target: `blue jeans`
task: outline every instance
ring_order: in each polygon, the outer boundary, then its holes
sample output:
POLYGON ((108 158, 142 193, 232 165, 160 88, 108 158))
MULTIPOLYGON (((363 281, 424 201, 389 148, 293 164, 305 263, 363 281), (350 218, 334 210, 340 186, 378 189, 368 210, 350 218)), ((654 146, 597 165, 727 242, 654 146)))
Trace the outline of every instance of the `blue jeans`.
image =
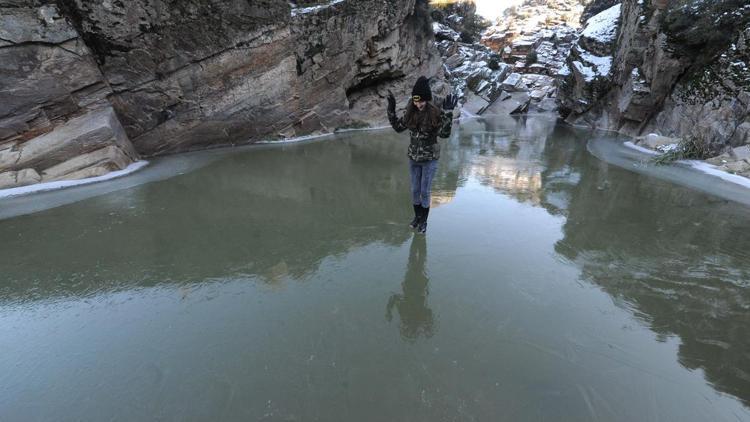
POLYGON ((438 160, 432 160, 421 162, 417 162, 410 159, 409 164, 411 179, 411 183, 412 201, 414 205, 420 205, 425 208, 430 208, 430 197, 432 181, 437 170, 438 160))

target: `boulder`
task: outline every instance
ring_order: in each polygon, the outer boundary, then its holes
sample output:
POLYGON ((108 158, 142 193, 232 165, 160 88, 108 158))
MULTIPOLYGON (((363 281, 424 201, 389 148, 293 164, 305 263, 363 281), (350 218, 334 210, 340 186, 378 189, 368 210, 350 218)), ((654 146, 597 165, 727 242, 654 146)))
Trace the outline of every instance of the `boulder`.
POLYGON ((464 56, 458 53, 456 53, 450 57, 445 61, 445 65, 447 66, 449 70, 453 70, 455 69, 464 63, 464 56))
POLYGON ((522 76, 518 73, 511 73, 502 83, 502 88, 507 91, 516 91, 519 86, 523 84, 522 76))
POLYGON ((732 161, 724 164, 724 165, 720 167, 724 170, 734 174, 747 173, 750 169, 750 163, 743 160, 739 160, 737 161, 732 161))
POLYGON ((733 148, 731 154, 735 160, 741 160, 750 161, 750 145, 744 145, 744 146, 733 148))
POLYGON ((536 89, 531 91, 529 95, 532 100, 537 102, 542 100, 547 95, 547 91, 546 87, 541 89, 536 89))
POLYGON ((476 92, 479 92, 478 86, 483 82, 487 82, 487 80, 491 75, 491 69, 484 67, 486 68, 479 68, 475 70, 466 78, 467 86, 476 92))
MULTIPOLYGON (((53 180, 76 180, 89 178, 102 176, 114 171, 121 170, 118 166, 112 162, 105 162, 72 172, 53 180)), ((48 180, 44 179, 42 180, 46 181, 48 180)))
POLYGON ((41 178, 35 169, 23 169, 18 171, 9 171, 0 173, 0 189, 4 189, 29 185, 41 182, 41 178))
POLYGON ((15 142, 10 143, 6 143, 0 147, 0 170, 9 168, 15 165, 19 161, 21 154, 17 147, 19 143, 15 142))
POLYGON ((112 145, 83 155, 77 156, 69 160, 44 170, 41 175, 44 182, 49 181, 65 179, 75 179, 75 174, 80 171, 90 167, 100 167, 103 165, 111 170, 122 170, 134 161, 117 146, 112 145))
POLYGON ((48 168, 81 155, 108 145, 116 145, 128 155, 134 158, 138 156, 111 108, 105 108, 73 119, 49 132, 18 145, 17 150, 19 157, 14 164, 10 165, 10 169, 14 169, 27 167, 48 168))
POLYGON ((558 105, 555 99, 551 98, 544 98, 537 104, 536 104, 535 108, 543 112, 553 112, 558 110, 558 105))
POLYGON ((468 93, 466 97, 466 101, 463 105, 462 109, 466 111, 472 115, 479 115, 483 113, 489 104, 487 100, 477 95, 472 93, 468 93))

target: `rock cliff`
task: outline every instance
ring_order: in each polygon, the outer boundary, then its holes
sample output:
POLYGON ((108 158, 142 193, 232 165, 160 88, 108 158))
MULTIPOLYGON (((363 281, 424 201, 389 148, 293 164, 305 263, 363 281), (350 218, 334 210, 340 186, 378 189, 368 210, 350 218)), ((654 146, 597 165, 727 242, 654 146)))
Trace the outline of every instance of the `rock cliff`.
POLYGON ((0 0, 0 188, 44 181, 86 177, 125 167, 139 157, 272 139, 331 132, 339 128, 385 122, 383 98, 388 87, 397 92, 406 91, 419 73, 433 76, 440 73, 440 58, 432 43, 431 25, 425 0, 335 0, 326 2, 273 0, 241 1, 89 0, 0 0))
POLYGON ((607 0, 596 0, 588 8, 602 11, 589 19, 578 43, 568 60, 567 70, 561 74, 560 103, 569 122, 616 130, 629 135, 652 133, 678 138, 695 140, 704 146, 709 156, 731 147, 750 143, 750 7, 744 0, 701 1, 625 0, 614 6, 607 0))
POLYGON ((69 21, 62 16, 55 5, 40 1, 14 1, 0 3, 0 188, 31 184, 44 181, 95 176, 123 168, 139 156, 128 139, 107 98, 112 92, 89 49, 69 21))

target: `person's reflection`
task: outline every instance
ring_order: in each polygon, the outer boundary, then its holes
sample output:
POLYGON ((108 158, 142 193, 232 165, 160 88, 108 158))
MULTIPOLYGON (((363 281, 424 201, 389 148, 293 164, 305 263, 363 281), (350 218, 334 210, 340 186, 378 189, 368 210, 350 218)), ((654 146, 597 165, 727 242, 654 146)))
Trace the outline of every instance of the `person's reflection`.
POLYGON ((425 269, 426 257, 426 237, 422 235, 415 235, 412 240, 405 278, 402 284, 402 294, 393 294, 389 299, 386 311, 386 319, 390 322, 392 318, 392 311, 395 306, 400 318, 400 330, 402 338, 410 340, 416 339, 421 335, 428 339, 433 333, 433 311, 427 306, 428 288, 429 280, 425 269))

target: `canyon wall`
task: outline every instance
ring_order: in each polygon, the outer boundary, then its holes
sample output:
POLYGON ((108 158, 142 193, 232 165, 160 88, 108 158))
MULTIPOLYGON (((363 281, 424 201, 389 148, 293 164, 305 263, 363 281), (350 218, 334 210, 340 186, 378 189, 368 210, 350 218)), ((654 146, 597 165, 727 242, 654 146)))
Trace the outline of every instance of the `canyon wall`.
POLYGON ((384 99, 387 89, 405 94, 419 74, 435 76, 441 73, 440 57, 434 48, 428 10, 425 0, 336 0, 328 2, 289 2, 285 0, 234 1, 99 0, 0 0, 0 188, 46 181, 86 177, 124 168, 138 157, 331 132, 341 128, 373 125, 385 122, 384 99))
POLYGON ((741 0, 705 1, 625 0, 606 9, 613 2, 600 0, 590 3, 589 8, 603 11, 588 20, 577 45, 568 60, 568 69, 560 74, 560 102, 567 122, 618 131, 634 136, 652 133, 683 139, 694 138, 714 155, 733 147, 750 143, 750 5, 741 0))

